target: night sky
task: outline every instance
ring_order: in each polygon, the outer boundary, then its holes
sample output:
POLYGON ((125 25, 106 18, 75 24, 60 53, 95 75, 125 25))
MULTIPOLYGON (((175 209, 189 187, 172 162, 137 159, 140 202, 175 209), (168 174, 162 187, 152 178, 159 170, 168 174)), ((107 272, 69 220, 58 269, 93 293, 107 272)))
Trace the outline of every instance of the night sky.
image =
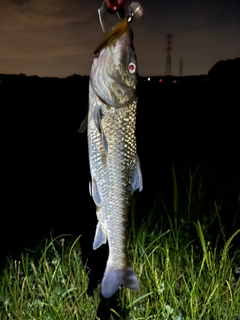
MULTIPOLYGON (((29 75, 64 77, 74 74, 89 75, 93 57, 92 52, 103 37, 98 20, 97 9, 101 6, 102 0, 0 0, 0 73, 14 74, 22 73, 29 75)), ((179 75, 179 61, 183 57, 183 75, 192 75, 207 74, 210 68, 218 61, 240 57, 240 0, 140 0, 144 10, 144 14, 140 20, 135 20, 132 24, 135 34, 135 44, 138 60, 139 75, 143 76, 164 74, 166 63, 166 35, 170 33, 174 34, 173 40, 172 63, 172 75, 179 75)), ((108 16, 108 23, 110 29, 117 21, 117 16, 108 16)))

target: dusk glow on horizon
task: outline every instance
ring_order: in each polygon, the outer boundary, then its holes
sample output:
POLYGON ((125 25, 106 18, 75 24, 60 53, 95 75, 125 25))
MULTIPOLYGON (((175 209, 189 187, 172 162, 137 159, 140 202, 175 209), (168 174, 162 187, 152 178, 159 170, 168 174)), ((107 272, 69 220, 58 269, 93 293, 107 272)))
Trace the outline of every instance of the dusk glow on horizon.
MULTIPOLYGON (((97 9, 101 6, 103 0, 0 0, 0 73, 9 74, 20 74, 57 77, 66 77, 74 74, 89 75, 93 58, 93 51, 104 37, 98 19, 97 9)), ((167 34, 172 33, 172 75, 179 75, 179 66, 181 58, 183 75, 196 75, 207 74, 214 64, 220 60, 232 59, 240 57, 240 0, 225 0, 217 1, 201 0, 183 1, 171 0, 167 1, 155 0, 138 0, 144 10, 144 14, 139 20, 133 21, 132 26, 135 38, 135 47, 137 55, 139 75, 144 76, 165 75, 166 61, 167 34)), ((110 30, 118 21, 116 15, 108 15, 107 20, 110 30)), ((127 1, 127 5, 133 1, 127 1)))

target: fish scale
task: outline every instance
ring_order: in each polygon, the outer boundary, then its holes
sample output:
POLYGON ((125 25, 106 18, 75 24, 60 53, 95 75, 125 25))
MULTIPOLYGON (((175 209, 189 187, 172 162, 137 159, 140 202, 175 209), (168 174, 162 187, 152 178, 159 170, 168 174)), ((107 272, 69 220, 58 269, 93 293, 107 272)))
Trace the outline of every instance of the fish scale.
POLYGON ((114 44, 101 52, 99 58, 95 58, 90 76, 89 91, 88 134, 88 144, 90 171, 92 180, 91 185, 91 193, 96 205, 96 213, 98 221, 93 246, 94 250, 108 241, 109 253, 101 288, 102 295, 107 298, 114 294, 120 285, 137 290, 139 286, 136 276, 128 263, 126 246, 128 217, 131 193, 138 188, 141 192, 142 186, 142 180, 136 145, 136 112, 137 108, 136 85, 136 74, 131 74, 128 70, 128 63, 137 63, 132 43, 132 34, 129 30, 114 44))

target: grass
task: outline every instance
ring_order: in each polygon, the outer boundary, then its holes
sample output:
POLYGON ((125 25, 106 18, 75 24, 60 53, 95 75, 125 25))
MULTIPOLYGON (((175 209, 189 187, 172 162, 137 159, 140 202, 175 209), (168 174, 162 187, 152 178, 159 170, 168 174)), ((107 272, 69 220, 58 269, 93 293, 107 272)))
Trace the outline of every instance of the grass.
POLYGON ((87 294, 88 275, 85 268, 82 263, 81 258, 78 238, 69 246, 65 246, 64 242, 68 237, 66 234, 53 240, 46 244, 42 256, 34 261, 30 258, 28 254, 23 254, 21 261, 8 260, 8 266, 4 271, 1 281, 0 292, 1 304, 0 319, 34 319, 38 320, 43 319, 94 319, 97 304, 99 299, 96 294, 91 298, 87 294))
MULTIPOLYGON (((131 226, 128 246, 128 250, 131 263, 139 279, 141 288, 139 292, 132 291, 127 289, 120 289, 119 298, 119 303, 124 314, 119 314, 118 310, 111 309, 112 319, 151 320, 186 320, 190 319, 219 320, 240 320, 240 280, 235 279, 233 272, 233 267, 240 266, 240 250, 232 246, 240 236, 240 228, 228 235, 221 222, 221 211, 220 206, 217 202, 209 203, 209 211, 205 211, 207 206, 201 204, 207 192, 203 187, 204 183, 199 173, 189 171, 189 177, 188 181, 181 179, 185 186, 185 193, 179 190, 179 182, 173 166, 173 199, 170 208, 160 197, 147 217, 140 221, 136 221, 135 214, 136 197, 133 200, 131 214, 131 226), (213 226, 219 230, 214 240, 211 236, 210 231, 213 226)), ((92 297, 87 293, 88 283, 88 270, 82 263, 79 237, 75 238, 69 235, 62 235, 54 239, 46 240, 35 255, 27 253, 22 254, 20 261, 13 261, 10 257, 0 279, 0 320, 33 320, 98 319, 97 312, 100 301, 100 287, 97 288, 92 297)))

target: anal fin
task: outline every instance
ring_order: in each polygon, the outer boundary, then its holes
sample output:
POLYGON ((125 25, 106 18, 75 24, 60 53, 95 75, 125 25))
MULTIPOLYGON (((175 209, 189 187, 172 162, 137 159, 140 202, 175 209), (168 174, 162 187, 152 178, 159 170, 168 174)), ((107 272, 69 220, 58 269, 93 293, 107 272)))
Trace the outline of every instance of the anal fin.
POLYGON ((107 239, 106 235, 103 230, 100 223, 98 222, 96 229, 93 245, 93 249, 95 250, 101 246, 101 245, 106 243, 107 241, 107 239))
POLYGON ((137 189, 141 192, 143 188, 143 182, 142 175, 141 171, 139 158, 137 154, 136 159, 136 164, 134 170, 133 177, 131 185, 131 194, 133 194, 136 189, 137 189))

